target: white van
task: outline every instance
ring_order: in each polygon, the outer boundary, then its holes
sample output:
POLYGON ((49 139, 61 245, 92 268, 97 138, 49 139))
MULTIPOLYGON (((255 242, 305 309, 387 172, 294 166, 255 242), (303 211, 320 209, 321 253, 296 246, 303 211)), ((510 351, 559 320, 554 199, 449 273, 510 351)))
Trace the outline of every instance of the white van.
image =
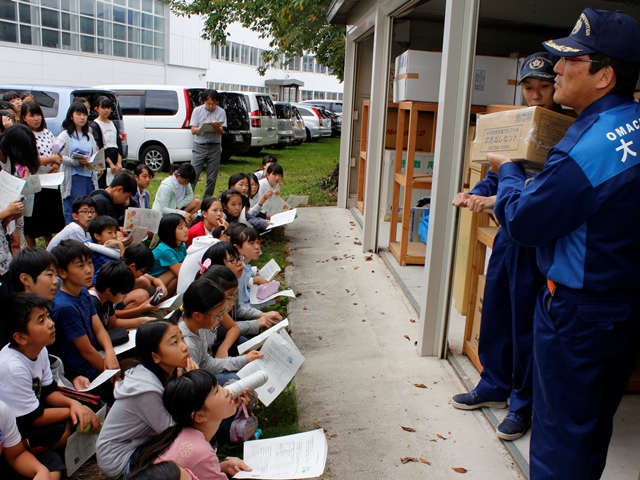
POLYGON ((186 88, 182 86, 156 85, 111 85, 105 88, 115 91, 118 96, 128 137, 129 153, 129 160, 143 162, 154 171, 167 170, 172 163, 191 161, 193 138, 189 124, 192 110, 202 103, 199 98, 202 88, 186 88))
POLYGON ((268 94, 253 92, 229 92, 241 94, 244 96, 248 109, 250 117, 251 145, 250 153, 255 154, 259 153, 264 147, 269 147, 278 143, 277 117, 275 107, 271 98, 268 94))

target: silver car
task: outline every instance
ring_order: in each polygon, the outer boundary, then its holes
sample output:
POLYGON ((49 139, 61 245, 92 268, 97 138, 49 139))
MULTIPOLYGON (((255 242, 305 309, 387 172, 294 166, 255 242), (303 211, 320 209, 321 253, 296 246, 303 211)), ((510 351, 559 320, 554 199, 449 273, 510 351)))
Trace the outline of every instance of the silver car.
POLYGON ((291 103, 281 102, 274 102, 277 119, 278 141, 276 148, 283 148, 293 143, 294 135, 292 128, 292 117, 293 115, 291 103))
POLYGON ((295 105, 291 105, 292 111, 292 128, 294 136, 292 143, 298 145, 306 140, 306 131, 305 124, 303 118, 298 109, 295 105))
POLYGON ((305 127, 306 129, 307 141, 316 141, 322 137, 331 137, 331 123, 330 119, 324 117, 319 113, 317 108, 311 106, 300 104, 296 104, 297 108, 304 120, 305 127))

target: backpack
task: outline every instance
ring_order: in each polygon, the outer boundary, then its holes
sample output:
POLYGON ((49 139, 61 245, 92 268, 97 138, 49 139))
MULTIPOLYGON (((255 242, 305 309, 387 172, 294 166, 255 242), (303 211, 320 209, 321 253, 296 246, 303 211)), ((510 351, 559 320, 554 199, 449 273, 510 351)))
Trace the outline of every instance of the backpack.
POLYGON ((239 408, 233 421, 230 428, 230 440, 234 443, 242 443, 253 438, 258 428, 258 419, 253 413, 249 413, 245 405, 241 403, 241 408, 239 408))

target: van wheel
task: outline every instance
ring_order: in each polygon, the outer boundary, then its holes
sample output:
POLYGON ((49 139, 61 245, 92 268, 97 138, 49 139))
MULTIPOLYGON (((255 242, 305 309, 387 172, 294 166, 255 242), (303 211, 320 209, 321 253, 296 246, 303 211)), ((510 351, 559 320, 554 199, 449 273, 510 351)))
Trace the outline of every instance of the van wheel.
POLYGON ((170 162, 168 153, 166 149, 159 145, 150 145, 144 149, 140 157, 142 162, 155 172, 160 171, 167 171, 170 166, 170 162))
POLYGON ((309 129, 307 128, 305 128, 306 132, 306 140, 307 142, 311 142, 312 140, 311 134, 309 129))

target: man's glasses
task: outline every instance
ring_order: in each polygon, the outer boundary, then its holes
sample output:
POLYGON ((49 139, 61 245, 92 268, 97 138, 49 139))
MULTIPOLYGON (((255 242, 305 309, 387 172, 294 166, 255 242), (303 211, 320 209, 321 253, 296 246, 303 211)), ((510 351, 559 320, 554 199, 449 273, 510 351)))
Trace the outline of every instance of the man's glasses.
POLYGON ((77 214, 88 215, 96 215, 96 211, 94 210, 81 210, 77 212, 79 213, 77 214))
POLYGON ((604 65, 604 62, 596 60, 589 59, 576 57, 562 57, 562 59, 566 62, 581 62, 599 64, 604 65))
POLYGON ((236 257, 231 257, 227 260, 232 264, 238 264, 239 262, 243 262, 245 259, 245 255, 243 254, 241 254, 236 257))

